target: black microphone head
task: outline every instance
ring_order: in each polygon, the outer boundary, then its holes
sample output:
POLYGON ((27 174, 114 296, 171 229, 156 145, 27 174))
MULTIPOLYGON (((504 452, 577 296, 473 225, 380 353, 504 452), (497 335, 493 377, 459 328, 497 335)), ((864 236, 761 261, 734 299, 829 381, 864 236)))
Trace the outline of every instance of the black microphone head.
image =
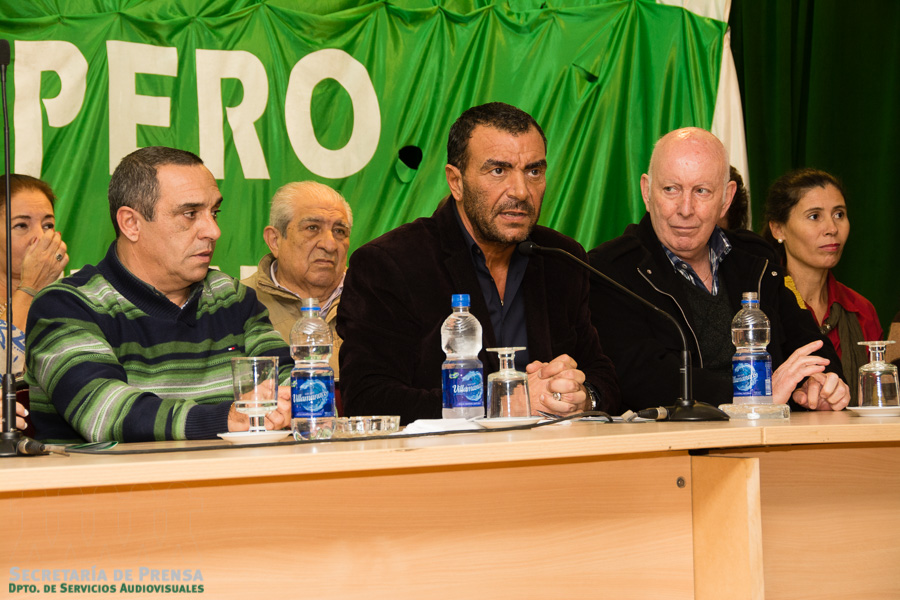
POLYGON ((4 39, 0 39, 0 65, 5 66, 9 65, 11 58, 11 53, 9 41, 4 39))
POLYGON ((523 255, 528 256, 535 254, 539 246, 530 240, 527 240, 520 243, 517 248, 518 252, 523 255))

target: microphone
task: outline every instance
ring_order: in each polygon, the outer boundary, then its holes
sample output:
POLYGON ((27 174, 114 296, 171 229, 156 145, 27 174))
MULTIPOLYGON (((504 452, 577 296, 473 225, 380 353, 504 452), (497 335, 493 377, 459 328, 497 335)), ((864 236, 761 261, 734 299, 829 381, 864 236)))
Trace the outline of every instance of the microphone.
POLYGON ((9 41, 4 39, 0 39, 0 66, 9 66, 11 59, 11 53, 9 41))
POLYGON ((681 366, 679 370, 681 387, 681 395, 676 401, 675 406, 666 408, 667 420, 674 421, 702 421, 729 420, 728 414, 709 404, 695 401, 692 396, 691 363, 691 357, 685 334, 679 323, 669 314, 572 254, 560 248, 543 247, 527 239, 518 245, 518 252, 527 256, 538 254, 549 256, 557 256, 576 263, 621 292, 645 305, 671 322, 679 332, 682 341, 681 366))

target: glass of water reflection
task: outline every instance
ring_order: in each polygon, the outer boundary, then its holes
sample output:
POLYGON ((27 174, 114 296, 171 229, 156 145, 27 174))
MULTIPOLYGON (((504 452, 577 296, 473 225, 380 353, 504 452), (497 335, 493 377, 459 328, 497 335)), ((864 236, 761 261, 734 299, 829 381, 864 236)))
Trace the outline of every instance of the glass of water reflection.
POLYGON ((265 432, 265 416, 276 409, 278 394, 277 371, 278 357, 237 357, 232 359, 232 367, 235 407, 238 412, 248 415, 250 422, 250 433, 265 432))

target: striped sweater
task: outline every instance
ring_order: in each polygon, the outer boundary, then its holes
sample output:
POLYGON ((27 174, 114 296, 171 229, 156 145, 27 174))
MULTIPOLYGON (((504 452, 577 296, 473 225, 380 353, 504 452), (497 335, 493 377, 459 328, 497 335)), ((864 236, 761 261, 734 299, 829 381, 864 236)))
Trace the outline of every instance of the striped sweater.
POLYGON ((212 438, 227 430, 227 415, 233 400, 230 358, 238 356, 279 356, 282 382, 288 377, 292 364, 288 347, 271 326, 265 309, 257 300, 254 292, 225 274, 212 270, 193 288, 188 302, 181 308, 127 270, 118 259, 114 242, 103 260, 45 288, 34 300, 27 322, 26 380, 30 387, 31 412, 38 439, 57 442, 116 440, 130 442, 155 440, 212 438))

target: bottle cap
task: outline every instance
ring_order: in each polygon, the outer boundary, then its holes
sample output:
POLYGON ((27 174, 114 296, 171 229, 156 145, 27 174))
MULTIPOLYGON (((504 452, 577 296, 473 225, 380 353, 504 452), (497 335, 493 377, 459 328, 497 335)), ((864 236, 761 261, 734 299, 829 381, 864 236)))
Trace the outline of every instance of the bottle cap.
POLYGON ((470 307, 470 298, 468 294, 453 294, 451 300, 451 307, 470 307))
POLYGON ((758 304, 758 296, 757 292, 744 292, 742 295, 742 303, 753 302, 758 304))
POLYGON ((319 311, 320 309, 318 301, 316 298, 303 298, 302 301, 301 312, 314 311, 319 311))

